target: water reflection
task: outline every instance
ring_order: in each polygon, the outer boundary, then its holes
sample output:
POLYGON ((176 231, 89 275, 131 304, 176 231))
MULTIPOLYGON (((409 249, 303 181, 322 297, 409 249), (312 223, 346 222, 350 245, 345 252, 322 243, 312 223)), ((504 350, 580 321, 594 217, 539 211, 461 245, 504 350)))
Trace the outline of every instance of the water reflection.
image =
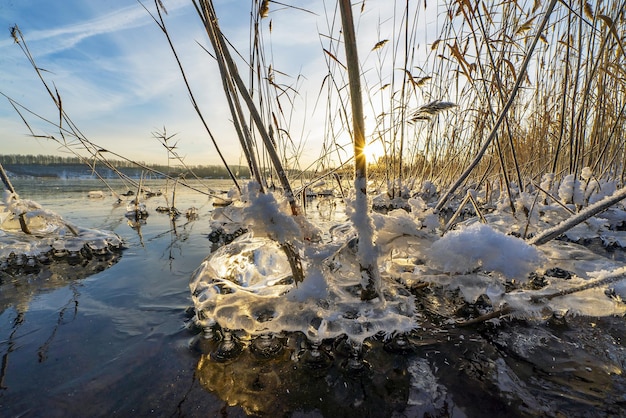
POLYGON ((30 269, 7 268, 0 272, 0 314, 13 305, 18 310, 28 307, 33 297, 42 293, 65 287, 75 281, 83 279, 108 268, 117 263, 122 255, 122 251, 112 251, 100 256, 91 253, 90 257, 65 255, 60 257, 53 257, 35 265, 30 269))
MULTIPOLYGON (((117 229, 129 247, 122 259, 107 260, 116 267, 101 272, 90 280, 75 281, 106 266, 65 264, 62 270, 52 271, 41 279, 4 273, 0 276, 0 416, 622 416, 626 406, 626 321, 624 316, 593 319, 588 317, 549 318, 546 321, 506 320, 460 329, 444 320, 459 315, 459 310, 480 307, 465 307, 461 299, 449 294, 436 295, 431 287, 413 288, 420 310, 420 330, 388 343, 376 339, 356 347, 342 339, 311 346, 302 335, 262 336, 251 339, 231 330, 231 341, 242 343, 239 355, 219 361, 213 355, 223 342, 223 335, 201 340, 200 353, 187 349, 189 334, 181 329, 184 311, 190 304, 188 279, 210 250, 212 230, 206 221, 172 225, 168 216, 155 215, 142 228, 146 247, 139 247, 136 232, 126 226, 123 206, 111 211, 107 218, 102 218, 103 204, 58 196, 64 215, 72 214, 72 221, 98 228, 117 229)), ((187 197, 184 204, 201 206, 207 198, 187 197)), ((341 207, 335 215, 334 221, 343 216, 341 207)), ((61 263, 49 266, 49 269, 61 269, 61 263)))
MULTIPOLYGON (((355 359, 352 345, 345 339, 323 342, 318 345, 310 345, 303 334, 294 333, 283 337, 258 337, 251 341, 245 341, 246 348, 236 353, 234 358, 226 359, 216 356, 224 340, 217 338, 203 338, 196 344, 203 352, 197 366, 196 375, 204 388, 216 394, 229 405, 242 407, 247 414, 276 417, 285 416, 295 411, 316 411, 323 416, 372 416, 372 411, 376 411, 376 416, 388 416, 406 409, 410 388, 410 374, 407 370, 407 359, 403 354, 386 352, 383 342, 377 340, 368 342, 358 350, 360 354, 355 361, 363 367, 353 367, 355 359), (270 356, 267 351, 254 349, 259 346, 264 347, 273 346, 270 356), (283 348, 277 349, 275 343, 280 343, 283 348)), ((230 334, 229 339, 236 338, 230 334)))
POLYGON ((424 311, 419 330, 384 341, 380 338, 370 338, 362 345, 355 345, 346 338, 310 343, 302 333, 259 336, 252 339, 241 332, 216 328, 205 330, 195 339, 194 348, 201 352, 195 373, 202 387, 233 407, 241 407, 248 415, 273 417, 298 415, 331 417, 406 416, 452 417, 457 416, 501 416, 518 417, 541 416, 622 416, 626 399, 626 323, 623 317, 590 318, 582 317, 554 317, 544 321, 511 320, 497 324, 490 322, 473 327, 458 328, 433 312, 424 311))
POLYGON ((53 341, 60 326, 75 319, 78 313, 79 300, 80 294, 78 290, 78 284, 74 283, 69 286, 72 292, 72 296, 68 302, 61 308, 58 314, 58 318, 56 323, 52 329, 50 335, 44 343, 37 350, 39 362, 41 363, 47 360, 48 356, 48 350, 50 345, 53 341), (68 312, 73 314, 70 318, 66 317, 68 312))
POLYGON ((9 388, 5 384, 5 380, 8 368, 10 354, 15 350, 16 346, 15 338, 17 332, 24 321, 24 312, 19 310, 18 310, 17 314, 14 320, 13 319, 12 329, 6 342, 7 348, 6 352, 2 355, 2 361, 0 369, 0 390, 5 390, 9 388))

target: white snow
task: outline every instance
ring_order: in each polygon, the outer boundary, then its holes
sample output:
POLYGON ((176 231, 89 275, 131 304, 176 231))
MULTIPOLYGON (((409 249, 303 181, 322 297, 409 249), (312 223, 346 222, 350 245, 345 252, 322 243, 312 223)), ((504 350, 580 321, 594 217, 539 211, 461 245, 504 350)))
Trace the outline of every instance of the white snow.
POLYGON ((430 264, 448 273, 464 273, 472 271, 480 267, 488 271, 496 271, 509 278, 515 278, 519 280, 525 280, 527 275, 541 265, 543 260, 540 251, 536 248, 529 245, 521 239, 503 234, 484 224, 476 223, 464 229, 450 232, 433 244, 430 250, 430 264))

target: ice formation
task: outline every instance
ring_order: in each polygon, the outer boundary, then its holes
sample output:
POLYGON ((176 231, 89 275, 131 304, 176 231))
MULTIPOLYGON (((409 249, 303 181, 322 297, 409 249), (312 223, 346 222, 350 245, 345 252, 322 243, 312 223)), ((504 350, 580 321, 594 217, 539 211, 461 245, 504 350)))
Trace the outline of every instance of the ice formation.
POLYGON ((408 332, 417 326, 414 320, 415 304, 413 296, 400 285, 390 280, 385 282, 384 290, 387 302, 373 301, 365 303, 360 300, 361 279, 354 249, 348 246, 342 247, 329 255, 326 250, 309 249, 310 264, 306 266, 307 276, 303 284, 295 285, 289 263, 279 244, 267 238, 257 238, 247 234, 218 249, 207 258, 196 272, 190 284, 200 326, 209 327, 216 323, 225 328, 244 331, 251 335, 287 332, 304 332, 312 342, 344 335, 355 341, 360 341, 380 333, 408 332))
MULTIPOLYGON (((214 211, 215 236, 211 240, 221 246, 204 261, 194 274, 191 285, 198 325, 206 329, 216 325, 229 330, 241 330, 251 336, 301 331, 311 342, 344 336, 360 344, 372 336, 401 334, 420 328, 414 289, 423 285, 456 291, 470 305, 482 300, 495 312, 504 312, 523 317, 544 317, 554 312, 598 316, 626 313, 626 291, 624 263, 599 256, 577 244, 554 240, 542 246, 529 245, 524 238, 556 224, 570 215, 546 195, 545 201, 537 203, 531 192, 518 192, 518 210, 530 217, 512 214, 507 205, 495 203, 500 209, 485 215, 487 224, 480 223, 474 218, 457 224, 454 229, 440 236, 439 223, 429 205, 419 197, 409 199, 402 209, 387 208, 384 213, 373 213, 371 219, 375 234, 375 246, 367 256, 378 257, 384 298, 364 303, 359 296, 363 283, 359 252, 359 241, 355 225, 360 219, 353 216, 351 222, 330 224, 329 234, 304 233, 309 227, 305 220, 287 213, 287 206, 274 196, 258 193, 258 189, 248 187, 233 205, 214 211), (281 245, 286 243, 292 245, 301 257, 306 277, 302 283, 295 284, 288 259, 281 245), (568 278, 561 277, 553 271, 566 271, 568 278)), ((594 217, 567 232, 570 237, 602 237, 603 241, 621 244, 624 240, 622 232, 614 229, 623 218, 623 208, 615 206, 600 217, 594 217)), ((585 194, 584 184, 572 176, 559 185, 552 185, 553 177, 545 176, 541 184, 552 191, 559 186, 561 199, 575 203, 597 196, 601 189, 593 185, 593 194, 585 194), (577 186, 581 193, 570 192, 577 186)), ((582 178, 588 185, 594 179, 585 171, 582 178)))
POLYGON ((362 276, 359 261, 359 246, 352 226, 336 229, 334 241, 322 242, 317 230, 304 219, 287 215, 285 205, 275 200, 274 195, 258 193, 258 189, 247 186, 239 204, 215 212, 213 218, 222 230, 228 225, 229 235, 234 231, 250 230, 215 251, 200 266, 192 279, 191 288, 199 325, 206 328, 216 324, 227 329, 242 330, 251 335, 302 331, 312 342, 346 335, 352 340, 360 342, 373 335, 408 332, 416 327, 414 298, 403 286, 390 278, 383 279, 383 297, 367 302, 361 300, 362 276), (282 245, 287 243, 296 249, 301 257, 306 277, 302 283, 295 283, 290 263, 282 245))
POLYGON ((100 230, 81 228, 63 220, 61 216, 44 208, 34 201, 21 199, 15 194, 5 192, 5 200, 0 206, 0 269, 17 273, 24 271, 34 271, 38 265, 49 263, 50 259, 61 260, 68 258, 89 258, 95 255, 105 255, 121 249, 123 244, 120 238, 114 233, 100 230))

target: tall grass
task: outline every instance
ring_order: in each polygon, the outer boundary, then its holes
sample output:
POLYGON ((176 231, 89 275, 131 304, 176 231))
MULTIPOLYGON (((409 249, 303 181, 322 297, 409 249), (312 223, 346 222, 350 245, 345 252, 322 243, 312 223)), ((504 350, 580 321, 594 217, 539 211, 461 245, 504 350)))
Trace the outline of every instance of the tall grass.
MULTIPOLYGON (((624 11, 626 0, 602 2, 528 1, 511 2, 454 0, 441 4, 401 1, 388 2, 378 10, 369 10, 369 1, 353 5, 357 41, 363 31, 376 31, 378 39, 362 50, 358 63, 345 56, 339 3, 323 1, 320 32, 310 34, 320 39, 319 53, 326 63, 326 74, 320 74, 315 110, 325 114, 323 130, 324 142, 318 158, 309 168, 319 174, 337 174, 359 163, 353 159, 350 129, 352 115, 347 67, 352 63, 359 68, 365 124, 364 141, 381 144, 386 154, 378 161, 369 161, 370 180, 385 188, 391 198, 404 195, 426 181, 434 182, 443 193, 436 207, 443 208, 452 197, 465 197, 468 187, 501 191, 513 212, 515 195, 537 183, 545 173, 555 173, 555 181, 568 174, 578 175, 584 167, 591 167, 595 177, 616 179, 622 186, 626 178, 626 68, 624 11), (368 12, 379 14, 377 27, 359 25, 368 12)), ((211 2, 194 1, 214 47, 227 53, 223 60, 218 62, 241 147, 253 175, 263 187, 274 184, 274 177, 287 192, 295 214, 298 210, 295 195, 290 190, 290 169, 299 168, 303 150, 303 127, 294 123, 295 101, 301 94, 302 74, 285 74, 275 67, 271 25, 262 24, 276 3, 254 0, 250 4, 250 39, 249 54, 235 50, 217 24, 211 2), (244 69, 239 75, 235 61, 244 69)), ((87 160, 98 159, 110 151, 89 143, 64 112, 58 91, 44 83, 52 100, 58 105, 59 142, 69 144, 65 137, 78 138, 87 160)), ((158 0, 155 19, 175 53, 160 11, 164 9, 158 0)), ((16 26, 12 34, 21 47, 26 47, 16 26)), ((271 21, 279 26, 281 14, 278 10, 271 21)), ((199 106, 194 100, 194 107, 202 118, 199 106)), ((309 13, 307 9, 281 5, 309 13)), ((186 84, 193 99, 192 85, 186 84)), ((27 56, 38 70, 26 48, 27 56)))
MULTIPOLYGON (((376 122, 366 134, 369 141, 381 141, 387 153, 377 171, 387 179, 390 197, 397 196, 403 184, 412 185, 429 179, 453 194, 459 188, 490 184, 511 196, 550 171, 560 176, 580 173, 583 167, 590 166, 597 176, 610 176, 624 182, 625 153, 624 138, 626 101, 624 39, 626 34, 623 12, 624 2, 585 3, 465 1, 459 0, 440 6, 429 5, 425 8, 438 7, 439 34, 427 33, 425 42, 420 36, 420 24, 426 29, 423 4, 395 2, 386 16, 380 10, 381 20, 393 20, 393 38, 380 38, 360 65, 366 87, 366 118, 376 122), (412 117, 418 108, 434 101, 456 103, 456 107, 424 119, 412 117)), ((324 79, 328 92, 328 106, 327 149, 339 149, 342 145, 337 139, 343 134, 347 121, 344 68, 333 11, 329 11, 327 32, 321 35, 331 80, 324 79)), ((439 208, 446 204, 447 197, 440 201, 439 208)), ((369 4, 363 3, 364 13, 369 4)))
MULTIPOLYGON (((449 79, 449 92, 457 92, 452 98, 468 115, 454 115, 445 122, 443 132, 455 139, 441 148, 441 154, 449 158, 457 154, 461 147, 471 150, 494 134, 494 145, 485 150, 487 156, 497 156, 501 162, 498 177, 523 183, 549 172, 575 174, 586 166, 594 166, 597 175, 618 169, 623 173, 625 153, 620 134, 624 129, 624 57, 621 40, 624 36, 624 26, 615 23, 624 18, 621 13, 623 2, 599 3, 595 8, 589 4, 577 6, 560 3, 552 10, 553 4, 484 3, 454 2, 448 15, 450 25, 442 34, 435 48, 448 63, 444 71, 455 76, 449 79), (543 30, 537 24, 547 17, 551 18, 543 30), (536 39, 541 41, 535 48, 531 42, 536 39), (505 116, 498 124, 497 116, 505 116), (521 74, 526 66, 528 75, 521 74)), ((447 178, 461 179, 460 167, 449 167, 447 178)))

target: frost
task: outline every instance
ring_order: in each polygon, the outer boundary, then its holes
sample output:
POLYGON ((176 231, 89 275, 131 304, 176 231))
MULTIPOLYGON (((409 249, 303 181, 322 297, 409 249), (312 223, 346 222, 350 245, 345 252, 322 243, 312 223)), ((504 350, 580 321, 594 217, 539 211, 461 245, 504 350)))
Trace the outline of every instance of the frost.
MULTIPOLYGON (((626 311, 626 286, 620 281, 595 285, 588 289, 577 289, 600 277, 598 272, 619 270, 624 264, 594 255, 585 248, 562 241, 551 241, 541 246, 531 245, 511 232, 530 237, 572 216, 560 206, 537 199, 535 193, 516 191, 516 204, 520 213, 512 214, 504 198, 499 202, 503 209, 485 213, 487 224, 478 223, 475 217, 456 225, 456 229, 441 237, 436 234, 440 220, 422 197, 407 199, 401 209, 385 206, 386 213, 362 214, 354 206, 364 202, 349 201, 345 208, 350 220, 340 219, 325 223, 329 231, 315 240, 306 239, 308 222, 304 217, 291 215, 286 202, 245 187, 241 200, 214 212, 212 221, 230 228, 248 226, 251 230, 210 255, 195 273, 191 286, 199 324, 205 328, 216 323, 225 328, 240 330, 253 336, 265 333, 302 332, 312 341, 344 335, 358 344, 370 337, 383 334, 389 336, 418 328, 415 298, 410 288, 426 284, 459 296, 468 304, 488 302, 491 309, 512 309, 512 315, 527 318, 544 318, 547 312, 593 315, 610 315, 626 311), (367 278, 363 273, 363 260, 370 260, 380 268, 381 297, 368 302, 360 300, 360 293, 367 278), (282 249, 280 240, 294 240, 303 264, 304 280, 296 285, 287 257, 282 249), (543 272, 556 267, 571 272, 571 280, 551 276, 543 272), (374 238, 374 246, 362 245, 361 229, 374 238), (530 272, 543 279, 528 284, 530 272), (531 221, 523 214, 532 207, 531 221)), ((570 238, 601 238, 607 243, 622 243, 625 239, 611 227, 619 224, 623 210, 613 206, 600 217, 589 219, 566 232, 570 238)), ((574 186, 582 191, 581 182, 569 176, 561 183, 559 198, 577 200, 574 186)), ((541 181, 548 189, 554 178, 550 174, 541 181)), ((476 197, 484 192, 475 190, 476 197)), ((454 317, 456 313, 442 313, 454 317)))
POLYGON ((286 202, 278 203, 273 194, 269 193, 260 193, 257 183, 248 182, 248 195, 246 196, 249 201, 243 212, 243 219, 255 232, 256 236, 267 236, 281 243, 290 242, 296 239, 301 239, 301 232, 299 226, 292 217, 286 213, 286 202))
POLYGON ((404 209, 395 209, 386 215, 374 214, 372 216, 375 228, 377 232, 377 244, 380 245, 387 243, 396 237, 404 234, 409 235, 420 235, 421 223, 413 219, 404 209))
MULTIPOLYGON (((555 176, 554 173, 547 173, 542 176, 541 184, 540 182, 540 187, 545 191, 554 195, 554 190, 552 190, 554 183, 555 176)), ((546 194, 542 192, 542 198, 544 201, 548 198, 547 194, 546 194)))
POLYGON ((589 204, 593 204, 601 200, 606 197, 614 194, 617 189, 617 185, 615 181, 607 181, 609 182, 604 182, 600 185, 598 185, 597 191, 591 194, 589 198, 589 204))
POLYGON ((411 213, 415 219, 420 221, 422 226, 427 228, 429 230, 433 231, 440 226, 439 218, 432 208, 429 208, 426 203, 421 198, 417 197, 418 198, 412 198, 408 200, 409 207, 411 208, 411 213))
POLYGON ((575 204, 580 205, 584 204, 584 194, 585 194, 580 181, 572 174, 565 176, 558 190, 558 195, 562 202, 566 204, 571 203, 575 204))
POLYGON ((480 267, 484 270, 491 271, 496 271, 510 278, 524 279, 530 272, 535 270, 542 262, 541 252, 520 239, 503 234, 484 224, 476 223, 466 228, 458 231, 451 231, 432 245, 430 252, 430 263, 434 266, 450 273, 463 272, 468 272, 480 267))
POLYGON ((593 174, 593 173, 590 167, 584 167, 581 172, 581 178, 584 180, 588 180, 592 178, 593 174))

